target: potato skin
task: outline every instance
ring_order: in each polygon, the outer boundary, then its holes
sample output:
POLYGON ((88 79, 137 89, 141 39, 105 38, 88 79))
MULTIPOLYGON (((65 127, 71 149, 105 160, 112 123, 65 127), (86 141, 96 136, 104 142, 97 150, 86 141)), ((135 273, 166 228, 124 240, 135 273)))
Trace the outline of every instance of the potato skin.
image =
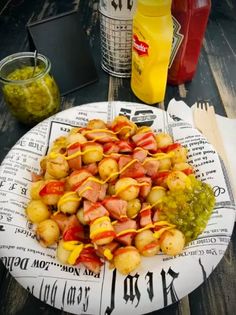
POLYGON ((87 140, 82 134, 78 133, 71 133, 71 135, 70 133, 66 139, 66 143, 69 147, 69 145, 77 142, 81 144, 85 143, 86 141, 87 143, 87 140))
POLYGON ((68 163, 63 155, 59 155, 54 157, 52 157, 49 155, 46 162, 46 173, 48 173, 50 177, 51 176, 56 179, 60 179, 65 177, 68 175, 69 171, 69 167, 68 163))
MULTIPOLYGON (((90 237, 91 239, 91 235, 97 232, 98 231, 97 235, 98 234, 99 236, 99 230, 103 229, 107 231, 113 231, 114 233, 114 229, 109 218, 105 219, 107 220, 100 220, 98 219, 94 221, 90 224, 90 237)), ((92 241, 97 245, 102 245, 109 244, 114 238, 114 236, 109 236, 107 237, 92 241)), ((96 235, 93 237, 96 238, 96 235)))
POLYGON ((119 136, 124 139, 129 137, 135 134, 137 128, 136 124, 130 121, 127 117, 123 116, 118 116, 114 118, 114 119, 111 126, 114 131, 115 129, 115 132, 118 132, 119 136))
POLYGON ((41 197, 42 201, 47 205, 55 205, 53 206, 57 205, 58 201, 59 201, 60 195, 52 194, 48 194, 46 195, 41 197))
POLYGON ((114 254, 114 260, 113 260, 115 268, 122 274, 124 275, 128 275, 129 273, 133 271, 140 265, 141 261, 141 257, 137 249, 133 246, 125 246, 127 247, 119 248, 114 254))
POLYGON ((166 190, 161 186, 153 186, 151 190, 147 197, 147 202, 148 202, 152 205, 156 203, 162 199, 166 194, 166 190))
POLYGON ((64 264, 67 264, 67 260, 71 252, 63 248, 64 241, 62 240, 60 240, 58 244, 58 246, 56 252, 56 256, 59 261, 64 264))
POLYGON ((183 163, 187 162, 187 149, 184 147, 180 147, 176 149, 171 152, 174 152, 174 155, 171 159, 172 165, 173 165, 177 163, 183 163))
POLYGON ((53 152, 56 153, 63 153, 65 151, 66 147, 66 137, 64 136, 60 136, 62 137, 57 138, 53 143, 50 149, 49 153, 53 152))
POLYGON ((107 129, 107 127, 104 121, 99 119, 93 119, 89 121, 87 125, 87 128, 92 129, 107 129))
POLYGON ((43 201, 39 200, 32 200, 28 205, 26 209, 27 219, 33 223, 39 223, 49 218, 51 214, 51 212, 47 206, 43 201))
POLYGON ((84 210, 85 209, 81 208, 77 211, 76 215, 79 221, 82 225, 86 225, 89 223, 84 220, 84 210))
POLYGON ((115 175, 111 177, 107 182, 115 180, 118 176, 119 174, 114 174, 115 173, 117 173, 119 170, 117 161, 112 158, 104 158, 99 162, 98 169, 99 174, 102 180, 106 180, 111 174, 113 174, 115 175))
POLYGON ((161 249, 163 253, 168 255, 175 256, 180 253, 181 253, 184 247, 185 243, 185 238, 182 232, 176 229, 172 229, 168 231, 166 231, 161 235, 160 242, 161 249))
POLYGON ((191 184, 189 177, 182 172, 180 171, 172 171, 168 176, 166 181, 168 188, 172 191, 177 191, 186 189, 190 188, 191 184))
POLYGON ((169 170, 171 167, 171 160, 170 158, 166 158, 164 159, 160 159, 159 162, 159 171, 165 170, 169 170))
POLYGON ((165 133, 160 133, 155 136, 155 138, 157 143, 157 147, 160 148, 166 147, 167 146, 173 143, 173 139, 172 138, 169 134, 165 133))
POLYGON ((139 212, 141 208, 141 203, 139 199, 138 198, 134 198, 136 199, 133 199, 129 201, 128 200, 127 209, 127 216, 130 218, 135 218, 139 212))
POLYGON ((38 180, 40 181, 33 182, 31 186, 30 193, 30 195, 31 199, 36 200, 40 200, 41 198, 39 194, 39 193, 45 184, 45 181, 43 180, 38 180))
POLYGON ((84 164, 88 164, 101 161, 103 157, 103 148, 100 144, 96 143, 88 143, 90 144, 85 144, 82 148, 82 152, 84 152, 84 154, 82 156, 82 160, 84 164), (88 151, 88 152, 85 151, 89 150, 88 151))
POLYGON ((179 163, 174 164, 172 169, 175 170, 182 171, 188 169, 193 170, 193 168, 190 164, 183 162, 179 163))
POLYGON ((48 219, 43 221, 38 224, 36 232, 36 236, 40 243, 43 247, 47 247, 54 244, 55 243, 59 240, 60 232, 59 228, 57 224, 54 220, 50 219, 48 219))
POLYGON ((119 197, 127 201, 129 201, 138 197, 139 191, 140 190, 138 186, 136 185, 138 184, 136 180, 132 178, 128 177, 125 177, 118 180, 115 185, 115 190, 119 197), (123 191, 122 188, 125 188, 123 191))
POLYGON ((59 210, 64 213, 71 214, 77 213, 76 212, 79 206, 80 202, 80 201, 76 192, 75 192, 72 194, 68 195, 66 194, 62 196, 61 197, 58 202, 58 210, 59 210))
POLYGON ((141 255, 149 257, 156 255, 160 250, 160 246, 157 242, 156 238, 154 236, 152 231, 150 230, 144 230, 136 235, 135 238, 135 245, 141 255), (146 246, 152 243, 156 245, 152 247, 145 249, 145 245, 146 246))

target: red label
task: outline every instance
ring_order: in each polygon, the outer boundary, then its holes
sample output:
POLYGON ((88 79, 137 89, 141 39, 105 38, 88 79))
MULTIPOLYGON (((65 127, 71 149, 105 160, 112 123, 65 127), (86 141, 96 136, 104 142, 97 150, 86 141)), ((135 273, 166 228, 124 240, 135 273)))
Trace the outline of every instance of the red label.
POLYGON ((137 52, 139 56, 148 56, 148 52, 149 46, 148 44, 144 42, 139 40, 137 35, 133 35, 133 49, 137 52))

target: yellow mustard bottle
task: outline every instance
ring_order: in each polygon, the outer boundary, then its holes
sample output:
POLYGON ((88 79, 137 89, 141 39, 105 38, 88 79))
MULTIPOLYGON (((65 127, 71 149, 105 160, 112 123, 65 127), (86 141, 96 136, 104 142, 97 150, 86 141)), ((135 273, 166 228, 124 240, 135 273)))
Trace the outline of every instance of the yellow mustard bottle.
POLYGON ((168 67, 171 51, 173 32, 173 25, 171 13, 171 0, 138 0, 137 7, 133 20, 133 34, 132 63, 131 86, 134 93, 139 99, 148 104, 155 104, 164 100, 167 81, 167 77, 168 67))

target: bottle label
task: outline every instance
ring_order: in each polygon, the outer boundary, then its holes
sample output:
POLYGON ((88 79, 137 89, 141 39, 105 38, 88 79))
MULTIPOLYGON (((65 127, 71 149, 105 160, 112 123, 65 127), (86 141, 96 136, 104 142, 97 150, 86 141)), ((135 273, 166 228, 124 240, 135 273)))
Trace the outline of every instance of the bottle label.
POLYGON ((133 50, 137 52, 139 56, 148 56, 149 45, 148 44, 144 42, 139 40, 138 36, 135 33, 133 36, 133 50))
POLYGON ((170 60, 169 64, 169 68, 171 68, 172 65, 178 51, 183 40, 184 36, 184 35, 180 33, 181 26, 180 24, 174 16, 172 16, 173 22, 173 35, 172 46, 170 60))

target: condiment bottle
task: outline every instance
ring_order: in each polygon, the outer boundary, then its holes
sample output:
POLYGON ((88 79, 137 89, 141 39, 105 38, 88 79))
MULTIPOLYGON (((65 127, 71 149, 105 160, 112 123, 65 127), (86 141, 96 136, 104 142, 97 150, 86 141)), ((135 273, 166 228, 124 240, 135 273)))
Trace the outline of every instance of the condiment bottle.
POLYGON ((172 0, 172 12, 174 27, 173 45, 168 75, 168 83, 175 85, 185 83, 183 82, 191 81, 195 73, 203 40, 211 6, 211 0, 172 0))
POLYGON ((171 14, 171 0, 138 0, 137 5, 137 9, 133 19, 133 38, 132 61, 131 87, 135 95, 144 102, 150 104, 154 104, 163 101, 165 94, 167 79, 168 66, 170 57, 173 32, 173 24, 171 14))
POLYGON ((28 125, 33 125, 54 114, 60 109, 60 93, 54 78, 49 73, 51 66, 50 60, 44 56, 40 54, 37 55, 37 61, 35 66, 35 57, 33 52, 21 52, 9 56, 0 61, 0 83, 5 101, 11 112, 19 121, 28 125))

